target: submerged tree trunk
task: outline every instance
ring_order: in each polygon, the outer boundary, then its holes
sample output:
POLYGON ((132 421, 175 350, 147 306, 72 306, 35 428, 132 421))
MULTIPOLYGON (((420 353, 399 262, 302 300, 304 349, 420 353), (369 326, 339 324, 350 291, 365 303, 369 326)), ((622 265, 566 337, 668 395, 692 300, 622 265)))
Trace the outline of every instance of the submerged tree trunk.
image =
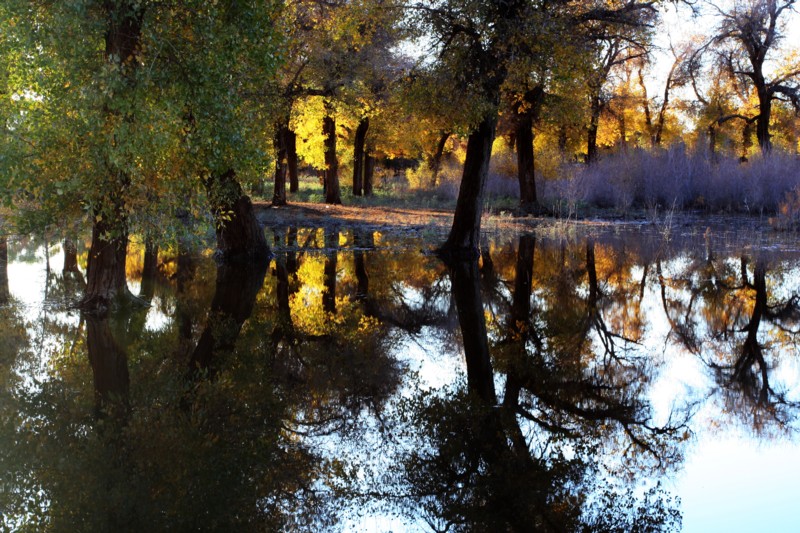
POLYGON ((369 125, 369 119, 365 117, 361 119, 356 130, 355 135, 353 162, 353 196, 361 196, 364 191, 365 143, 369 125))
POLYGON ((325 137, 324 145, 325 153, 325 202, 329 204, 341 204, 341 199, 338 172, 338 160, 336 150, 336 126, 335 119, 329 114, 323 118, 323 133, 325 137))
POLYGON ((218 176, 211 175, 204 182, 216 227, 218 253, 223 261, 245 259, 263 260, 269 257, 270 251, 264 232, 256 218, 251 200, 243 191, 232 169, 218 176))
POLYGON ((438 251, 444 259, 477 258, 479 254, 481 217, 483 208, 483 200, 497 118, 496 112, 485 117, 475 130, 469 135, 466 156, 453 223, 448 238, 438 251))
POLYGON ((286 188, 287 174, 287 158, 288 118, 276 127, 275 135, 273 141, 276 157, 275 163, 274 186, 272 201, 272 206, 283 206, 287 204, 286 188))
POLYGON ((298 168, 298 159, 296 143, 296 135, 294 131, 290 129, 286 129, 286 139, 287 161, 289 180, 289 193, 297 193, 299 189, 298 168))

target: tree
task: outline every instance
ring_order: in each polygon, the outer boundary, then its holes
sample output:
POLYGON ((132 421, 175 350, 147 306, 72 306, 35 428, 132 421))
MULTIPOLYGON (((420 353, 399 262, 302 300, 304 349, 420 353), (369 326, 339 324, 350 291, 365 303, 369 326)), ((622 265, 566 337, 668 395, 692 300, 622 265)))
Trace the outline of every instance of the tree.
POLYGON ((773 101, 788 100, 800 111, 800 61, 790 59, 782 62, 774 56, 780 51, 779 45, 785 34, 785 19, 787 14, 794 9, 795 0, 736 0, 730 9, 711 3, 720 22, 715 34, 696 54, 701 55, 711 49, 716 53, 716 61, 726 69, 729 74, 753 89, 757 98, 757 112, 753 116, 756 126, 756 136, 762 153, 769 153, 772 147, 770 128, 773 101), (769 68, 776 61, 781 64, 777 70, 769 68))
POLYGON ((43 213, 46 224, 61 216, 85 213, 93 227, 84 306, 102 312, 121 296, 128 295, 124 272, 128 236, 131 231, 162 229, 176 223, 173 215, 178 211, 198 211, 197 184, 203 185, 215 221, 221 257, 263 256, 269 251, 239 180, 253 180, 265 163, 261 125, 271 111, 254 90, 275 72, 275 40, 270 22, 274 11, 271 2, 256 1, 220 5, 189 1, 176 6, 153 1, 114 0, 86 2, 76 1, 48 3, 11 2, 8 38, 26 60, 12 63, 12 119, 5 122, 14 132, 3 136, 24 139, 24 162, 12 161, 19 189, 13 192, 18 204, 43 213))

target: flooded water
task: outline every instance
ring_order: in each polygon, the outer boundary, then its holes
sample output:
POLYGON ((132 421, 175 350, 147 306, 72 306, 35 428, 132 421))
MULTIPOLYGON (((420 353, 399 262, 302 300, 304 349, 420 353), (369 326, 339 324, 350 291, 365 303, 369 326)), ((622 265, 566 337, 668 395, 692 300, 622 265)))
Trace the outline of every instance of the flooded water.
POLYGON ((161 250, 158 274, 142 277, 141 250, 131 246, 129 287, 150 306, 136 306, 103 319, 83 316, 70 306, 81 295, 84 270, 63 272, 61 247, 28 238, 9 243, 9 298, 0 307, 0 515, 5 529, 39 531, 197 530, 258 531, 787 531, 796 525, 800 460, 797 413, 800 408, 800 256, 789 237, 729 231, 685 232, 634 226, 581 231, 565 227, 527 234, 489 235, 481 261, 449 267, 421 249, 419 239, 366 230, 272 227, 275 257, 268 266, 217 266, 207 250, 161 250))

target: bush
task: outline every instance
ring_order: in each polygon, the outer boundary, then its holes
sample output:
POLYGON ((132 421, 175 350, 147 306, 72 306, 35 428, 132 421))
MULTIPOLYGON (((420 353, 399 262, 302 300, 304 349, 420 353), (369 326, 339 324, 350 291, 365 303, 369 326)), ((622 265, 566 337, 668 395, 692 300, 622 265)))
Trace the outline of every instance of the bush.
POLYGON ((680 144, 668 149, 655 151, 635 149, 608 156, 589 166, 564 165, 561 179, 540 182, 540 196, 551 205, 587 203, 595 206, 621 209, 662 207, 703 208, 716 211, 755 212, 775 213, 788 192, 800 187, 800 157, 776 151, 768 157, 757 157, 745 164, 734 158, 714 159, 703 153, 689 152, 680 144))

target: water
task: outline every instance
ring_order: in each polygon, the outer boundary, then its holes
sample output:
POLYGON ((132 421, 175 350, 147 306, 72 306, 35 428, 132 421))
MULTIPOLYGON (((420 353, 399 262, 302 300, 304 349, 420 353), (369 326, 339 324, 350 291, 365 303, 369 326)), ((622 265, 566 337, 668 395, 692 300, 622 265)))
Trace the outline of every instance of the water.
POLYGON ((654 227, 619 226, 586 230, 543 229, 531 234, 489 235, 481 261, 448 268, 413 238, 364 230, 273 227, 275 259, 266 267, 217 267, 206 250, 182 253, 162 249, 159 275, 141 279, 141 249, 131 248, 130 289, 151 304, 101 319, 82 316, 69 305, 81 295, 81 273, 61 274, 61 250, 32 239, 10 243, 10 300, 0 308, 0 511, 5 528, 23 530, 355 530, 359 531, 502 530, 629 530, 651 524, 662 530, 789 531, 796 522, 800 453, 797 438, 800 308, 799 257, 789 237, 721 228, 699 233, 654 227))

